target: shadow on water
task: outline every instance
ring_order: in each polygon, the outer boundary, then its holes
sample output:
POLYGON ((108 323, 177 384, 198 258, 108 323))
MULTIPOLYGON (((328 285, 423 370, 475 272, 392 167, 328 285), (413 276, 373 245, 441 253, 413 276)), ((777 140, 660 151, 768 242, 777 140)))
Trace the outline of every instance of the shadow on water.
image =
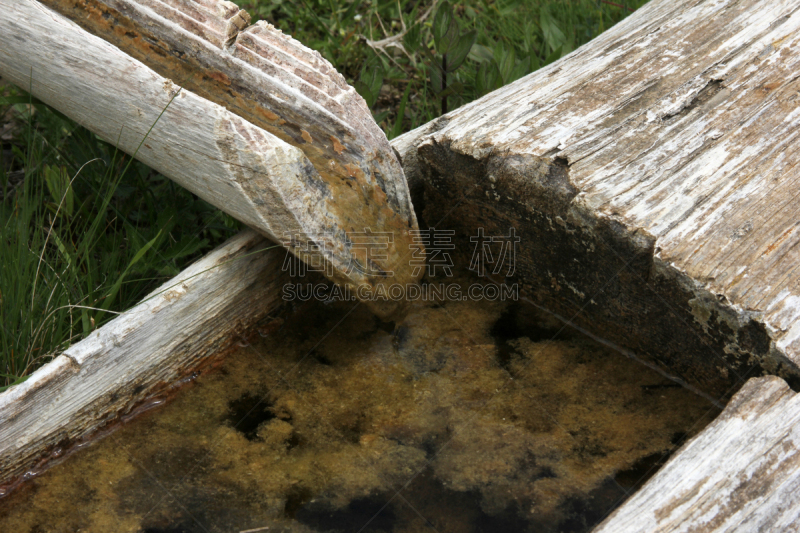
POLYGON ((325 505, 314 502, 308 503, 299 509, 295 516, 296 520, 317 530, 329 532, 341 532, 361 531, 365 533, 392 531, 396 523, 396 518, 392 507, 388 505, 390 496, 386 494, 372 498, 364 498, 353 500, 345 509, 333 509, 325 505))
POLYGON ((518 302, 512 302, 503 311, 491 328, 490 333, 497 343, 497 355, 498 361, 502 368, 508 370, 513 354, 519 354, 510 342, 525 336, 534 342, 545 341, 553 341, 559 339, 567 338, 571 332, 554 319, 545 317, 529 306, 518 302))
POLYGON ((243 434, 249 440, 256 440, 258 427, 263 423, 275 418, 275 415, 271 412, 269 404, 263 395, 259 395, 248 393, 228 403, 229 413, 226 418, 229 425, 243 434))
POLYGON ((518 532, 529 531, 530 523, 521 517, 516 506, 512 506, 494 515, 489 515, 481 509, 482 495, 476 491, 460 492, 448 488, 427 469, 421 473, 405 488, 398 493, 388 492, 352 501, 345 509, 334 509, 321 502, 311 502, 302 507, 296 515, 298 521, 317 530, 332 533, 361 531, 365 533, 375 533, 402 530, 411 522, 417 527, 428 528, 432 531, 450 531, 455 517, 454 513, 459 514, 458 520, 465 529, 473 533, 518 532))
POLYGON ((195 522, 190 524, 180 524, 163 528, 150 527, 142 530, 142 533, 204 533, 207 531, 195 522))

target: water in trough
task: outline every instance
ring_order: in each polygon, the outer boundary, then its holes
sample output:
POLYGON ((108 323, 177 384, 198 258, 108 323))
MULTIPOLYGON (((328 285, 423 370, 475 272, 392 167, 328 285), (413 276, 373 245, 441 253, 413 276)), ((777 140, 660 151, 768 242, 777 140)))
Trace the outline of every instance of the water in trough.
POLYGON ((643 366, 567 328, 523 302, 447 301, 417 303, 402 324, 381 324, 362 305, 310 303, 266 325, 261 338, 229 357, 218 371, 201 376, 165 406, 146 413, 0 500, 0 531, 189 533, 212 532, 429 532, 448 533, 509 532, 588 532, 661 466, 670 453, 719 414, 709 402, 643 366))

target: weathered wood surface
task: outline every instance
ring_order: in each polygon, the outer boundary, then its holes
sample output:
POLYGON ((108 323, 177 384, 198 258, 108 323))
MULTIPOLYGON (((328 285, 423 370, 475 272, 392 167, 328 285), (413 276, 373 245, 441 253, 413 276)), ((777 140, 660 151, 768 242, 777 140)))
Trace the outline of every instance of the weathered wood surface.
POLYGON ((194 370, 219 358, 254 331, 257 324, 280 309, 283 284, 289 279, 280 269, 287 251, 248 229, 227 242, 162 286, 142 302, 95 332, 34 373, 28 380, 0 394, 0 496, 14 482, 37 472, 37 464, 43 464, 108 424, 117 420, 143 401, 168 390, 194 370))
MULTIPOLYGON (((352 287, 367 285, 373 292, 378 285, 416 282, 409 264, 411 238, 408 231, 417 227, 404 176, 393 152, 359 95, 316 53, 262 24, 238 33, 248 17, 225 2, 172 2, 173 7, 157 2, 112 2, 132 19, 117 13, 108 19, 85 1, 74 5, 84 26, 96 18, 107 26, 90 28, 101 34, 105 30, 144 47, 120 51, 128 41, 109 43, 33 0, 0 0, 0 74, 35 96, 208 201, 289 248, 310 263, 332 265, 324 269, 333 280, 352 287), (363 229, 391 233, 394 239, 376 254, 357 242, 363 229), (135 22, 151 31, 146 38, 127 26, 135 22), (183 58, 187 63, 157 63, 162 58, 183 58), (150 59, 156 70, 130 56, 150 59), (236 92, 231 85, 258 92, 236 92), (305 131, 288 134, 306 123, 305 131), (203 96, 216 96, 219 106, 203 96), (299 149, 272 135, 300 145, 299 149)), ((388 318, 403 307, 398 302, 375 300, 367 302, 376 313, 388 318)))
POLYGON ((781 378, 765 377, 750 380, 733 398, 721 415, 702 432, 682 447, 659 472, 621 507, 595 529, 593 533, 721 533, 800 532, 800 399, 781 378))
POLYGON ((398 228, 408 230, 414 216, 401 168, 383 132, 375 122, 363 99, 321 55, 264 22, 249 26, 250 16, 231 2, 212 0, 42 0, 44 4, 75 21, 92 34, 100 36, 163 75, 198 94, 222 105, 240 116, 303 150, 330 186, 338 189, 349 184, 370 200, 396 211, 398 228))
MULTIPOLYGON (((417 230, 417 223, 403 171, 384 133, 375 122, 364 100, 322 56, 264 22, 249 26, 250 16, 231 2, 216 0, 45 0, 41 2, 75 21, 90 32, 101 37, 162 75, 218 104, 303 151, 319 174, 318 186, 325 189, 324 209, 340 222, 339 232, 362 232, 366 227, 376 232, 392 232, 394 241, 385 258, 363 256, 361 248, 353 251, 371 272, 369 284, 381 284, 374 272, 394 272, 393 283, 414 283, 408 264, 412 242, 408 230, 417 230)), ((336 264, 338 272, 346 267, 336 264)))
POLYGON ((458 249, 471 254, 470 236, 482 225, 488 235, 505 235, 513 225, 521 237, 515 276, 524 294, 584 328, 652 362, 670 374, 716 397, 728 397, 747 378, 769 371, 798 385, 800 354, 800 209, 796 200, 800 184, 800 79, 800 1, 654 0, 601 36, 555 63, 396 140, 412 188, 424 182, 427 224, 458 230, 458 249))
MULTIPOLYGON (((428 223, 470 236, 479 225, 498 235, 515 225, 523 237, 516 270, 526 295, 545 303, 559 314, 657 364, 670 373, 713 394, 725 397, 747 372, 766 370, 796 378, 798 342, 795 210, 792 205, 796 180, 797 80, 798 2, 655 0, 633 16, 562 61, 401 138, 396 143, 411 179, 426 186, 428 223)), ((746 384, 719 420, 685 446, 656 477, 600 527, 599 531, 738 531, 793 530, 797 511, 796 397, 778 378, 763 378, 746 384)), ((57 433, 91 419, 86 404, 112 415, 124 411, 148 392, 123 388, 135 378, 132 370, 111 369, 117 377, 102 373, 104 387, 122 390, 122 396, 76 397, 77 378, 105 368, 89 351, 67 352, 24 384, 0 395, 0 427, 15 427, 11 446, 0 450, 2 473, 32 464, 42 449, 86 433, 57 433), (4 404, 38 398, 47 415, 15 407, 15 416, 2 418, 4 404), (70 419, 62 410, 81 413, 70 419)), ((241 318, 252 301, 269 301, 279 283, 258 277, 279 270, 276 262, 270 267, 247 266, 218 296, 228 298, 225 315, 241 318), (254 285, 247 287, 240 276, 252 276, 254 285)), ((203 319, 196 310, 209 304, 185 301, 199 290, 163 302, 156 316, 169 335, 181 335, 180 322, 203 319)), ((167 342, 143 328, 149 311, 142 311, 138 327, 102 330, 88 340, 124 350, 132 342, 167 342)), ((167 360, 138 349, 153 361, 152 383, 170 382, 167 360)), ((170 348, 182 354, 206 348, 210 338, 183 337, 170 348)), ((230 26, 217 25, 220 42, 236 32, 230 26)), ((215 287, 229 278, 213 273, 215 287)), ((216 336, 219 330, 203 327, 197 331, 216 336)), ((125 365, 123 357, 110 362, 125 365)))

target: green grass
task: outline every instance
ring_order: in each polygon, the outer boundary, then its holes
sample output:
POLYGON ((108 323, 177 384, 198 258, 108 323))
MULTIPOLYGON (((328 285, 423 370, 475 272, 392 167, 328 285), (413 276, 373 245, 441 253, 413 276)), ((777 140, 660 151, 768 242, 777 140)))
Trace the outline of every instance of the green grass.
POLYGON ((239 223, 70 121, 39 104, 32 114, 25 105, 16 104, 21 129, 0 163, 0 296, 0 390, 18 380, 141 299, 156 286, 179 272, 183 267, 235 232, 239 223))
MULTIPOLYGON (((144 297, 147 293, 240 228, 236 221, 47 107, 25 104, 30 101, 23 91, 0 87, 0 117, 13 116, 19 127, 11 139, 3 140, 0 152, 0 391, 25 378, 29 373, 144 297)), ((543 0, 491 0, 435 5, 429 0, 402 2, 395 0, 236 0, 257 19, 265 19, 324 55, 362 94, 390 139, 553 61, 601 33, 643 4, 645 0, 543 0), (389 38, 382 47, 373 43, 389 38)))

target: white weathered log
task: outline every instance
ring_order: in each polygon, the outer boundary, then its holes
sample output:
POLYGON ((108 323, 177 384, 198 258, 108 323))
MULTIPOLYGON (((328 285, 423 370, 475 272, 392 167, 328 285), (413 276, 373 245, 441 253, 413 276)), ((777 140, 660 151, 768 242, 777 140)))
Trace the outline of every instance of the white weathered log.
MULTIPOLYGON (((383 285, 385 273, 392 271, 391 282, 397 284, 416 283, 409 262, 415 244, 410 232, 417 229, 417 223, 403 171, 384 133, 375 122, 364 100, 322 56, 263 21, 248 27, 250 16, 231 2, 219 0, 39 0, 44 4, 70 18, 89 32, 106 40, 162 75, 175 80, 189 90, 220 105, 303 151, 319 174, 317 184, 325 193, 324 211, 338 221, 340 233, 349 235, 369 228, 374 232, 391 233, 393 241, 385 252, 367 257, 357 245, 353 247, 359 264, 369 270, 368 280, 370 285, 383 285)), ((372 302, 378 313, 389 314, 393 306, 372 302)))
MULTIPOLYGON (((395 141, 410 181, 426 183, 427 222, 467 237, 482 225, 488 234, 504 234, 514 225, 521 240, 515 273, 524 293, 584 328, 651 361, 669 373, 717 397, 729 396, 746 374, 777 373, 796 385, 800 374, 800 235, 796 197, 800 184, 800 80, 800 0, 653 0, 628 18, 563 59, 395 141)), ((467 238, 458 245, 472 252, 467 238)))
POLYGON ((682 447, 659 472, 621 507, 595 529, 594 533, 721 533, 800 532, 800 397, 792 391, 781 378, 765 377, 750 380, 733 398, 721 415, 702 432, 682 447))
POLYGON ((13 482, 37 472, 37 467, 129 412, 133 408, 156 393, 163 394, 195 369, 220 357, 253 331, 253 327, 282 305, 282 286, 289 278, 280 270, 286 251, 248 229, 239 234, 170 280, 135 307, 121 315, 38 370, 26 381, 0 394, 0 497, 13 482))
MULTIPOLYGON (((383 175, 382 187, 392 186, 401 191, 388 198, 374 179, 366 181, 362 177, 335 178, 335 187, 318 172, 302 151, 230 111, 174 83, 106 41, 33 0, 1 0, 0 5, 0 75, 33 93, 33 95, 183 186, 314 264, 331 264, 325 269, 332 280, 355 287, 365 285, 374 291, 377 286, 388 283, 382 272, 393 271, 392 283, 415 282, 408 259, 410 239, 408 230, 416 227, 402 171, 396 161, 397 173, 383 175), (395 238, 382 251, 367 258, 364 246, 353 245, 354 234, 366 228, 376 232, 391 232, 395 238), (389 204, 404 206, 400 216, 389 204)), ((387 318, 403 307, 398 301, 374 300, 366 302, 377 313, 387 318)), ((375 158, 386 150, 394 161, 390 146, 361 144, 358 149, 369 150, 375 158)), ((262 83, 257 70, 239 60, 252 78, 245 80, 255 84, 262 83)), ((247 31, 248 38, 271 35, 260 26, 247 31)), ((228 53, 215 48, 216 53, 229 58, 228 53)), ((365 143, 374 141, 363 136, 357 139, 365 143)), ((376 167, 373 172, 380 177, 382 171, 376 167)), ((286 41, 297 49, 300 43, 286 41)), ((356 93, 350 88, 341 94, 356 93)))
POLYGON ((39 0, 44 4, 73 20, 91 33, 100 36, 163 75, 176 80, 190 90, 222 105, 249 121, 302 149, 331 187, 357 186, 365 198, 396 211, 399 227, 408 230, 414 218, 402 169, 383 132, 375 122, 364 100, 322 56, 263 21, 248 27, 250 16, 231 2, 220 0, 39 0), (374 194, 379 188, 386 198, 374 194))

